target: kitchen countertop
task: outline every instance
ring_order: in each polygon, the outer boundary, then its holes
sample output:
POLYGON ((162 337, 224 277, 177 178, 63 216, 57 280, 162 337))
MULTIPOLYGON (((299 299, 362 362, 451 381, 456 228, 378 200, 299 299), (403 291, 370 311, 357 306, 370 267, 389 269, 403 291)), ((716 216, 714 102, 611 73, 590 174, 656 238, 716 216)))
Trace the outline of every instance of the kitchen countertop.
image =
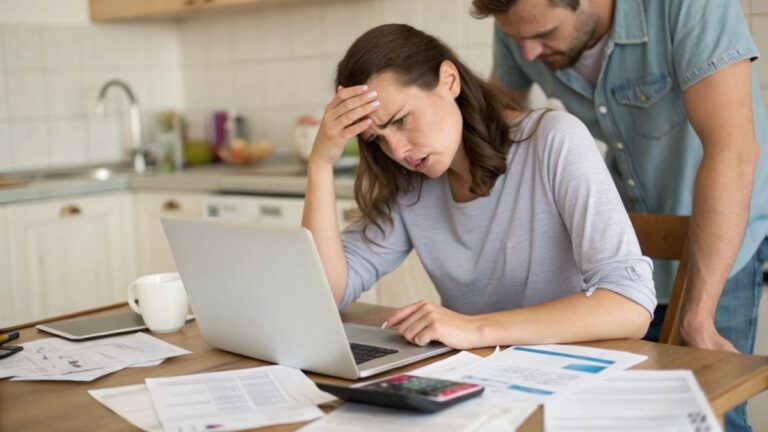
MULTIPOLYGON (((275 155, 262 163, 247 167, 218 164, 186 168, 180 171, 170 172, 152 172, 145 174, 137 174, 130 172, 118 172, 106 179, 100 180, 86 176, 75 176, 60 178, 32 178, 29 183, 23 186, 0 188, 0 204, 7 204, 11 203, 113 191, 182 191, 208 193, 223 193, 304 196, 306 184, 306 167, 288 155, 275 155)), ((336 191, 338 198, 353 198, 354 170, 342 170, 337 172, 335 180, 336 191)), ((15 173, 7 173, 6 177, 13 178, 15 173)))

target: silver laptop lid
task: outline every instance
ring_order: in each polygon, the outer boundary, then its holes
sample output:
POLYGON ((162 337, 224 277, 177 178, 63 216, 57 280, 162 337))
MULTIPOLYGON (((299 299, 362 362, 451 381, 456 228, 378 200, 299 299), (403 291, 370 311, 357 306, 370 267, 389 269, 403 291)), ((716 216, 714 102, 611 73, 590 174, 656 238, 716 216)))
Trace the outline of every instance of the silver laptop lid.
POLYGON ((349 379, 357 379, 358 373, 344 331, 340 317, 309 230, 302 228, 265 227, 225 222, 163 218, 162 223, 191 305, 204 339, 211 346, 271 362, 349 379))

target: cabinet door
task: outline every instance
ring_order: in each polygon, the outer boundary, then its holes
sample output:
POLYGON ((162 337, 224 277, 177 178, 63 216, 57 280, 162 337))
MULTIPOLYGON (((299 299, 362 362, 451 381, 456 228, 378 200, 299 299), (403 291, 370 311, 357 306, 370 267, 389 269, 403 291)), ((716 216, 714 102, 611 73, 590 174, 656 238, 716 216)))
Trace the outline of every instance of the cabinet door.
POLYGON ((203 219, 205 202, 207 194, 161 193, 148 193, 142 192, 135 195, 137 230, 137 247, 136 252, 138 267, 136 276, 154 273, 171 272, 177 271, 176 266, 161 223, 161 217, 177 217, 203 219))
POLYGON ((7 206, 7 213, 11 254, 11 290, 10 303, 14 306, 10 317, 3 316, 2 326, 14 325, 104 306, 125 301, 125 291, 134 274, 132 214, 130 194, 114 194, 64 200, 55 200, 7 206))

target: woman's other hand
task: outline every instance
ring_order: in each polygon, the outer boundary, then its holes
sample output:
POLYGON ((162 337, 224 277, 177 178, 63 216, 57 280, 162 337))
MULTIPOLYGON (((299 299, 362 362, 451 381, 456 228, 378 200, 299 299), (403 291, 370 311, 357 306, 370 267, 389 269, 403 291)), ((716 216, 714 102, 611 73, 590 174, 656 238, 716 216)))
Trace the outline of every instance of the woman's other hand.
POLYGON ((311 152, 310 160, 332 164, 341 158, 346 144, 349 140, 369 127, 373 121, 364 117, 379 107, 376 91, 370 91, 366 85, 344 88, 339 86, 333 99, 326 105, 322 121, 311 152))
POLYGON ((395 329, 403 337, 410 342, 423 347, 432 341, 437 341, 456 349, 468 349, 482 346, 480 331, 480 321, 478 317, 460 314, 440 306, 433 304, 425 300, 397 309, 386 322, 386 328, 395 329))

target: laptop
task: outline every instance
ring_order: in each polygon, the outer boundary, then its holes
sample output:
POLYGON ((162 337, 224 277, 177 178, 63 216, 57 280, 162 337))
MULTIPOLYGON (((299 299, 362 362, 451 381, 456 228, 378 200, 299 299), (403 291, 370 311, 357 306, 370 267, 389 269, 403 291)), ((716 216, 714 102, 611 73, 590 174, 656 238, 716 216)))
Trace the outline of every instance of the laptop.
POLYGON ((409 343, 395 331, 357 324, 343 324, 310 232, 302 227, 271 227, 218 221, 163 218, 162 223, 204 341, 213 347, 274 363, 347 379, 364 378, 449 351, 449 347, 436 343, 421 347, 409 343))

